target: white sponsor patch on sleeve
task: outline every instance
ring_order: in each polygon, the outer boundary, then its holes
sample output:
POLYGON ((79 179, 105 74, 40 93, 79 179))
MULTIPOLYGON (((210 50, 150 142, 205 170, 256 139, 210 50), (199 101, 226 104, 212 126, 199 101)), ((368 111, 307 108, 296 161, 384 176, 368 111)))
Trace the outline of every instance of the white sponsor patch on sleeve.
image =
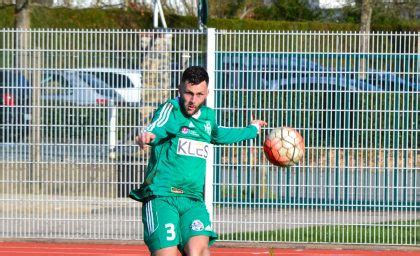
POLYGON ((194 231, 202 231, 204 230, 204 226, 202 222, 199 220, 194 220, 192 224, 191 225, 191 229, 194 231))
POLYGON ((207 159, 209 153, 210 145, 209 143, 193 140, 188 139, 180 138, 178 142, 177 150, 177 154, 196 157, 207 159))

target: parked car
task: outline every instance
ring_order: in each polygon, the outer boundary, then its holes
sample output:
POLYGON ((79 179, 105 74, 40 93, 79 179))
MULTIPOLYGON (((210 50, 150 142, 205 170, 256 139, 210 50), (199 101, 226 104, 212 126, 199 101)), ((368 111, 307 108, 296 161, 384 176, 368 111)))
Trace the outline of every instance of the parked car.
POLYGON ((85 75, 90 75, 106 83, 109 88, 117 93, 120 97, 119 104, 135 105, 139 105, 141 102, 141 96, 142 78, 140 70, 124 69, 98 68, 89 68, 87 69, 82 69, 77 71, 85 75))
MULTIPOLYGON (((328 143, 340 143, 344 146, 349 146, 346 137, 330 132, 335 131, 353 129, 357 123, 353 109, 357 109, 360 98, 357 94, 361 92, 381 92, 381 88, 366 81, 358 79, 349 72, 345 72, 321 65, 312 59, 300 56, 277 54, 258 54, 240 55, 225 54, 218 57, 219 65, 215 68, 222 71, 216 83, 217 90, 226 88, 246 91, 259 90, 278 92, 276 91, 290 92, 289 97, 295 107, 305 112, 309 126, 319 130, 318 135, 328 139, 321 139, 317 141, 328 143), (309 102, 313 103, 316 109, 310 110, 309 102)), ((283 96, 273 93, 271 97, 263 98, 258 102, 258 106, 269 105, 283 96)))
POLYGON ((313 60, 302 57, 290 56, 280 55, 246 55, 242 56, 238 55, 220 55, 220 65, 221 74, 219 86, 230 88, 241 88, 271 90, 300 90, 323 91, 382 91, 382 88, 371 82, 355 78, 352 72, 343 71, 323 66, 313 60))
POLYGON ((64 102, 71 103, 75 105, 96 105, 94 104, 106 105, 110 103, 120 105, 139 105, 141 98, 141 75, 139 71, 122 69, 87 68, 89 69, 81 69, 58 71, 49 71, 44 73, 42 81, 42 88, 44 88, 43 97, 44 100, 57 100, 64 102))
POLYGON ((104 82, 89 74, 74 70, 49 70, 42 73, 41 88, 41 95, 43 108, 42 115, 44 136, 66 140, 72 138, 82 138, 86 136, 99 141, 106 138, 106 128, 108 123, 110 106, 112 106, 114 101, 119 101, 121 97, 115 92, 104 82))
MULTIPOLYGON (((96 139, 104 138, 111 120, 110 119, 113 114, 137 111, 140 104, 141 94, 141 75, 138 71, 119 69, 95 69, 51 70, 44 72, 42 80, 42 100, 45 107, 44 115, 52 118, 44 118, 47 126, 52 128, 46 128, 48 134, 56 134, 58 129, 60 134, 68 137, 83 136, 82 134, 96 133, 96 139)), ((130 120, 138 116, 134 114, 127 115, 123 114, 118 120, 120 122, 131 122, 130 120)))
POLYGON ((97 93, 102 96, 103 96, 103 100, 100 102, 96 101, 97 104, 106 105, 116 105, 127 103, 127 102, 122 95, 118 93, 115 89, 111 88, 107 83, 97 77, 93 74, 89 72, 85 72, 81 71, 83 72, 76 72, 79 76, 86 84, 95 89, 96 93, 97 93))
POLYGON ((375 85, 365 81, 356 79, 351 74, 330 68, 327 68, 311 60, 303 58, 290 57, 288 58, 275 58, 267 63, 256 62, 252 67, 254 71, 262 70, 262 75, 261 76, 263 88, 273 90, 285 89, 286 90, 301 90, 324 91, 381 91, 381 88, 375 85))
POLYGON ((414 76, 409 76, 408 74, 402 75, 396 74, 393 72, 380 71, 371 69, 367 71, 367 73, 365 81, 369 84, 373 85, 379 88, 384 91, 420 91, 420 82, 414 80, 414 76))
POLYGON ((2 69, 0 72, 0 140, 3 142, 12 142, 19 141, 27 137, 30 131, 31 111, 31 89, 28 81, 21 72, 17 71, 7 70, 2 69))
POLYGON ((108 86, 103 82, 92 77, 76 71, 70 70, 63 71, 47 71, 43 73, 41 82, 42 94, 42 99, 46 105, 52 106, 57 105, 57 106, 68 105, 83 106, 106 105, 112 99, 106 93, 106 89, 103 89, 108 86))

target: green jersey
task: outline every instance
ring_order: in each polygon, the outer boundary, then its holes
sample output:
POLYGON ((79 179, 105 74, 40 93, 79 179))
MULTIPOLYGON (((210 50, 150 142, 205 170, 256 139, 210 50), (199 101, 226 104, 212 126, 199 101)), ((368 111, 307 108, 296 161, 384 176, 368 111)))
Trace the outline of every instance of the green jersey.
POLYGON ((238 142, 243 140, 255 138, 258 132, 258 126, 250 125, 244 128, 231 128, 221 127, 216 123, 214 110, 203 105, 198 112, 192 116, 186 115, 181 109, 179 98, 169 100, 160 106, 155 112, 151 123, 147 126, 146 131, 150 132, 156 135, 155 139, 151 143, 151 152, 149 162, 146 171, 144 183, 137 189, 131 191, 130 197, 139 201, 143 201, 154 196, 184 196, 197 199, 202 201, 205 178, 206 164, 206 160, 210 152, 210 144, 226 144, 238 142))

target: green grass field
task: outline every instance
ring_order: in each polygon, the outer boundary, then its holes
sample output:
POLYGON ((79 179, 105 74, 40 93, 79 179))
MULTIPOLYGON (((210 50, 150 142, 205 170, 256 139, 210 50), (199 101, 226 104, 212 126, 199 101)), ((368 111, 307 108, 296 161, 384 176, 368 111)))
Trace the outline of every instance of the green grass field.
POLYGON ((244 240, 248 240, 266 242, 295 242, 338 243, 361 244, 401 244, 420 245, 420 220, 414 221, 405 221, 378 223, 375 225, 348 225, 326 226, 318 226, 290 229, 285 229, 268 231, 222 234, 220 236, 220 240, 239 241, 244 240))

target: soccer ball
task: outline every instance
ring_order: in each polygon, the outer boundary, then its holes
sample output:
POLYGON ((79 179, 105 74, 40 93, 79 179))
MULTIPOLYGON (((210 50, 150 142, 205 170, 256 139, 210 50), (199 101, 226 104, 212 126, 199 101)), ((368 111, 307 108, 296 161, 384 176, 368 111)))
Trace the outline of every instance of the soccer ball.
POLYGON ((288 127, 280 127, 282 128, 277 128, 271 131, 265 140, 263 148, 266 156, 271 163, 278 166, 285 167, 291 166, 296 164, 303 158, 304 152, 304 142, 303 138, 299 132, 292 128, 288 127))

